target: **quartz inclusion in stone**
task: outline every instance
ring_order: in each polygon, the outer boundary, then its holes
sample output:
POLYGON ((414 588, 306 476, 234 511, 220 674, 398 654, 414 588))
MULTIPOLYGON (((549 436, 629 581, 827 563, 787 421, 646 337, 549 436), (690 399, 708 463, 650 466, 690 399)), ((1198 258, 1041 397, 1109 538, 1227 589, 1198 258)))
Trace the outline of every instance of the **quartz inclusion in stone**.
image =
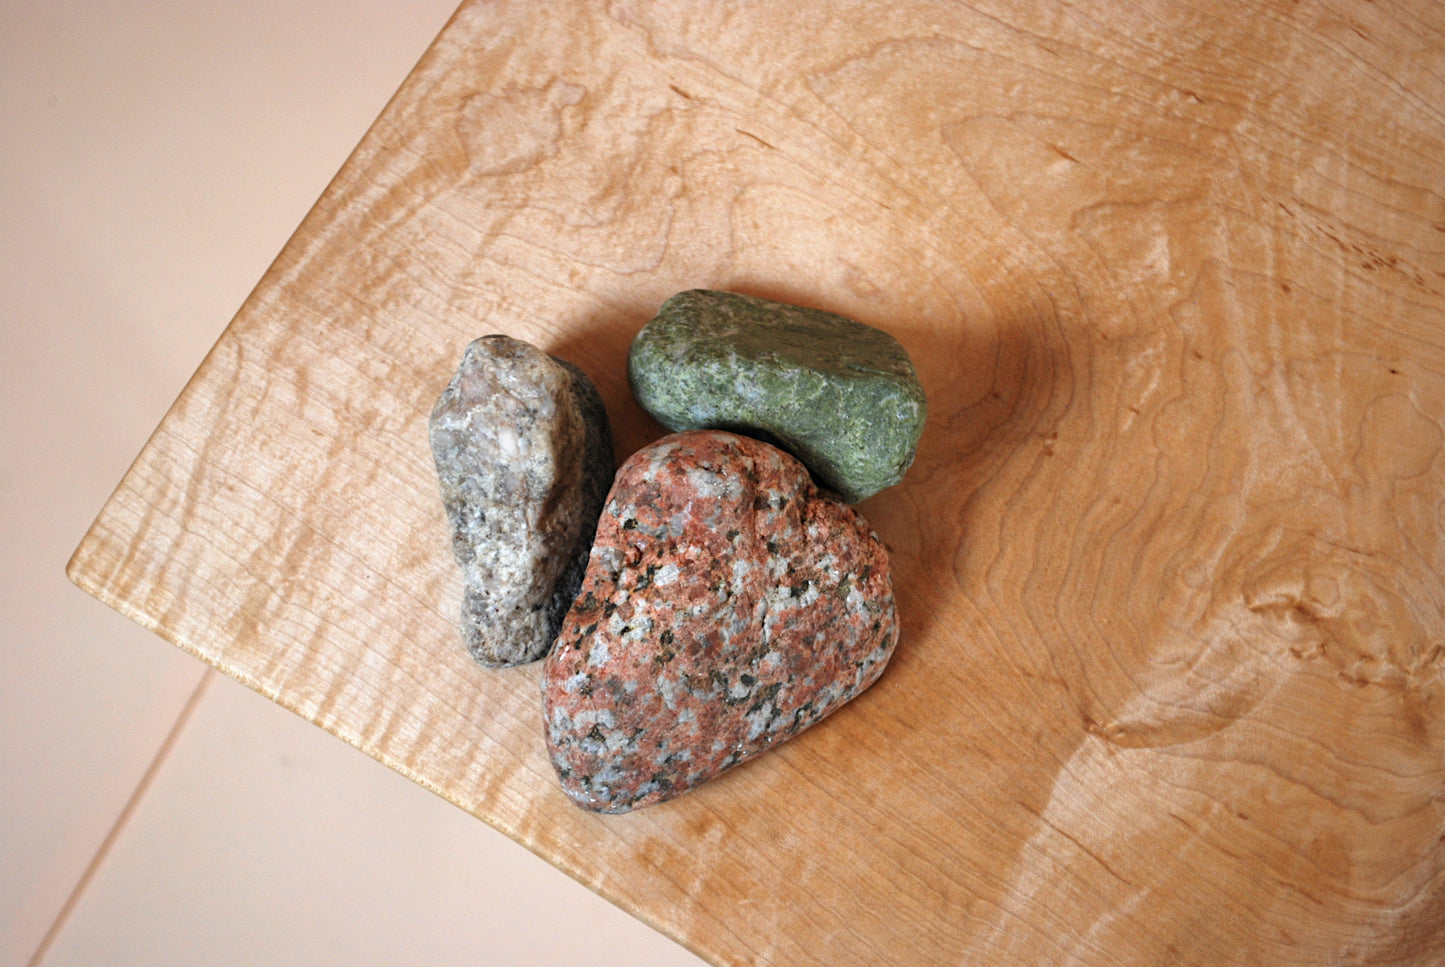
POLYGON ((508 666, 534 661, 546 654, 581 582, 598 517, 611 481, 614 461, 609 422, 598 392, 583 372, 527 343, 501 334, 477 339, 466 348, 460 367, 430 414, 430 439, 453 537, 453 551, 465 583, 460 629, 469 651, 484 666, 508 666))
POLYGON ((692 290, 671 297, 634 339, 629 356, 629 378, 638 403, 669 429, 722 428, 756 436, 776 444, 803 461, 820 484, 854 503, 900 481, 913 461, 926 416, 926 400, 912 363, 900 344, 888 333, 834 314, 727 292, 692 290))
POLYGON ((694 431, 667 437, 630 457, 619 470, 598 527, 586 577, 543 670, 545 736, 562 787, 577 804, 592 811, 621 812, 672 798, 811 727, 877 680, 892 654, 898 634, 887 552, 864 519, 842 501, 819 492, 801 463, 765 442, 720 431, 694 431))

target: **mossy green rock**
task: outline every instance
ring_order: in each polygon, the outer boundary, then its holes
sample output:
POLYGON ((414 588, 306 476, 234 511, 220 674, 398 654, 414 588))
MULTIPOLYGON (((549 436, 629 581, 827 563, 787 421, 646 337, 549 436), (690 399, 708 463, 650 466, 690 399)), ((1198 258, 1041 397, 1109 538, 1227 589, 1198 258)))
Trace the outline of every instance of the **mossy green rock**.
POLYGON ((926 401, 912 362, 896 339, 882 331, 835 314, 727 292, 695 290, 672 296, 634 339, 629 356, 629 378, 638 403, 670 430, 723 429, 759 437, 790 452, 808 467, 817 482, 853 503, 899 482, 913 461, 926 416, 926 401))

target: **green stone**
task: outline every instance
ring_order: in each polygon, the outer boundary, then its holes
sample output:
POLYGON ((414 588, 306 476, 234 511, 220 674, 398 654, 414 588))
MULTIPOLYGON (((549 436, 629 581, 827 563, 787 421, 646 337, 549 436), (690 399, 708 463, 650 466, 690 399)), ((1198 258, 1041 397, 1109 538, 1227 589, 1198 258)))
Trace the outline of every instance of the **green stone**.
POLYGON ((695 290, 672 296, 634 339, 629 354, 629 380, 638 403, 670 430, 723 429, 759 437, 790 452, 809 468, 817 482, 853 503, 899 482, 913 461, 926 416, 926 401, 913 364, 899 343, 887 333, 839 315, 727 292, 695 290))

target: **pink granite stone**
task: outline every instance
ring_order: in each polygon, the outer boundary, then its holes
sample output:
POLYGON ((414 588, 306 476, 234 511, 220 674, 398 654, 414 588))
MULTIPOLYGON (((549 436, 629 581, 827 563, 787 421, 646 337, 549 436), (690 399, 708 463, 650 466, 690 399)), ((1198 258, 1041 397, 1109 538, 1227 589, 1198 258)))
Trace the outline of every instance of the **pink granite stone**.
POLYGON ((766 443, 720 431, 695 431, 671 435, 633 455, 619 470, 602 515, 581 590, 543 667, 545 731, 549 751, 566 794, 585 809, 618 813, 675 797, 812 726, 873 684, 894 650, 898 634, 887 552, 862 517, 839 499, 818 491, 800 462, 766 443))

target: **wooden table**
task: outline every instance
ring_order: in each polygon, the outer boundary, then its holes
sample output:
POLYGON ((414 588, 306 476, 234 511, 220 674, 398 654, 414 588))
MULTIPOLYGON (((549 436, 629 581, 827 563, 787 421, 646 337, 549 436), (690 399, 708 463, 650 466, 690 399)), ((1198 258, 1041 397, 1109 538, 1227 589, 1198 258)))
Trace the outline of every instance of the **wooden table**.
POLYGON ((1445 7, 1430 0, 698 4, 464 3, 240 311, 99 516, 69 568, 75 582, 136 620, 483 819, 710 960, 722 964, 1438 964, 1445 941, 1445 434, 1445 7), (931 417, 911 476, 860 507, 892 550, 904 638, 881 683, 818 728, 679 801, 615 818, 582 813, 560 794, 541 742, 538 668, 486 671, 468 660, 455 629, 460 590, 427 443, 426 415, 471 337, 506 331, 580 364, 602 389, 623 457, 662 432, 631 401, 624 374, 628 341, 667 295, 692 286, 722 287, 838 311, 893 332, 916 359, 931 417))

